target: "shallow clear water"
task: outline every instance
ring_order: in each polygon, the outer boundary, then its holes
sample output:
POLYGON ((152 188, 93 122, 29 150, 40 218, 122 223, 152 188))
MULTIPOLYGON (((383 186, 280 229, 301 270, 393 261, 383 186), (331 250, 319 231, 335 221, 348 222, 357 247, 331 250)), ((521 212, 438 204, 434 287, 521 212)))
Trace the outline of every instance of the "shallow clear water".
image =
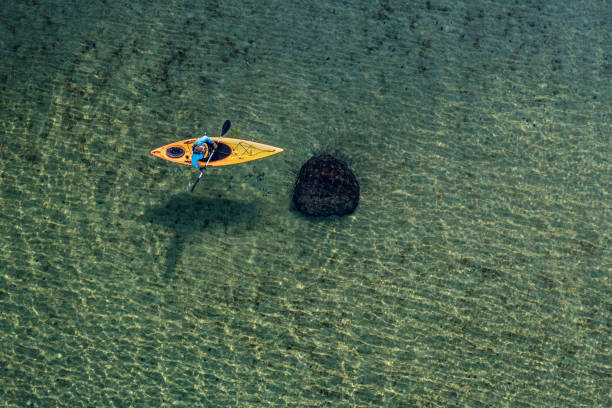
POLYGON ((364 406, 610 406, 610 316, 612 301, 610 279, 610 176, 612 9, 606 2, 592 0, 570 5, 531 1, 380 1, 374 2, 184 1, 112 2, 96 5, 59 1, 9 1, 0 12, 0 155, 0 229, 0 400, 4 406, 364 406), (309 219, 290 209, 291 189, 300 166, 314 154, 331 153, 349 163, 361 185, 361 202, 353 216, 309 219), (219 132, 225 118, 233 121, 229 135, 285 148, 282 154, 244 165, 209 170, 193 195, 185 191, 198 172, 149 156, 150 149, 180 139, 219 132))

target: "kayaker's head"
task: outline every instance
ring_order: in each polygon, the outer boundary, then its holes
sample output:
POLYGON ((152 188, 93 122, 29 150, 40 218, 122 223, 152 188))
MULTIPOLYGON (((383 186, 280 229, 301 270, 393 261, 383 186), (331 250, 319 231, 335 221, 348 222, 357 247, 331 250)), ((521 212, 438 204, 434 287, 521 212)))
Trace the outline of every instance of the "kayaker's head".
POLYGON ((205 147, 202 145, 196 145, 194 151, 198 154, 203 154, 205 150, 205 147))

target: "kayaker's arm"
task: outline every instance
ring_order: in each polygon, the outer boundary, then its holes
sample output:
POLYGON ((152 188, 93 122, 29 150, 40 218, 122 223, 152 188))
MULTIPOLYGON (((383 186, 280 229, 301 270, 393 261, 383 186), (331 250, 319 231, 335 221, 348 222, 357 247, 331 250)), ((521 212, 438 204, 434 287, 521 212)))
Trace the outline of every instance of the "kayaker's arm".
POLYGON ((202 145, 206 143, 214 143, 214 141, 209 137, 208 137, 206 133, 194 142, 194 145, 202 145))
POLYGON ((200 167, 200 165, 198 163, 199 160, 203 159, 204 155, 205 154, 201 154, 193 153, 191 158, 191 162, 193 166, 197 169, 201 168, 200 167))
POLYGON ((207 136, 206 132, 205 134, 198 139, 194 142, 194 146, 199 145, 203 145, 207 143, 208 143, 212 144, 215 149, 217 148, 217 144, 214 140, 207 136))

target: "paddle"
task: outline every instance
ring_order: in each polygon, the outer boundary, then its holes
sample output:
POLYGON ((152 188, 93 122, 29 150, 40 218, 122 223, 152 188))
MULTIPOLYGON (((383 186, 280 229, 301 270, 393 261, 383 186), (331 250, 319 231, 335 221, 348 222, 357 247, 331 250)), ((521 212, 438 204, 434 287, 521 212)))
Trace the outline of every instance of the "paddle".
MULTIPOLYGON (((209 163, 216 150, 216 148, 214 148, 209 156, 208 160, 204 166, 200 168, 200 174, 198 178, 193 184, 190 191, 193 192, 196 186, 202 177, 205 171, 205 170, 209 163)), ((227 119, 223 125, 221 132, 221 136, 217 142, 217 146, 221 139, 228 131, 230 128, 231 124, 232 123, 228 120, 227 119)))

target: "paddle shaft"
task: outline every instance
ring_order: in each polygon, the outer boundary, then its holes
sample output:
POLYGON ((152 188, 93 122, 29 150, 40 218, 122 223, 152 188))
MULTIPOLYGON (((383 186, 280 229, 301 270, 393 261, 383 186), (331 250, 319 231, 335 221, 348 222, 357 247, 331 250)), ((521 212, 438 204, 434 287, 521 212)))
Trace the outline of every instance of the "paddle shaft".
MULTIPOLYGON (((200 175, 199 175, 197 180, 194 183, 191 188, 191 192, 193 192, 196 186, 199 182, 203 175, 205 171, 207 166, 211 159, 213 154, 215 153, 216 149, 213 149, 205 165, 206 166, 201 167, 200 170, 200 175)), ((219 138, 219 142, 221 140, 222 136, 219 138)))
MULTIPOLYGON (((208 165, 217 148, 213 148, 213 149, 205 165, 200 170, 200 174, 198 178, 194 183, 191 188, 191 192, 193 192, 197 184, 198 184, 204 173, 206 168, 208 165)), ((221 135, 217 142, 216 141, 217 146, 218 144, 222 138, 227 132, 230 129, 231 123, 229 120, 226 120, 222 128, 221 135)))

